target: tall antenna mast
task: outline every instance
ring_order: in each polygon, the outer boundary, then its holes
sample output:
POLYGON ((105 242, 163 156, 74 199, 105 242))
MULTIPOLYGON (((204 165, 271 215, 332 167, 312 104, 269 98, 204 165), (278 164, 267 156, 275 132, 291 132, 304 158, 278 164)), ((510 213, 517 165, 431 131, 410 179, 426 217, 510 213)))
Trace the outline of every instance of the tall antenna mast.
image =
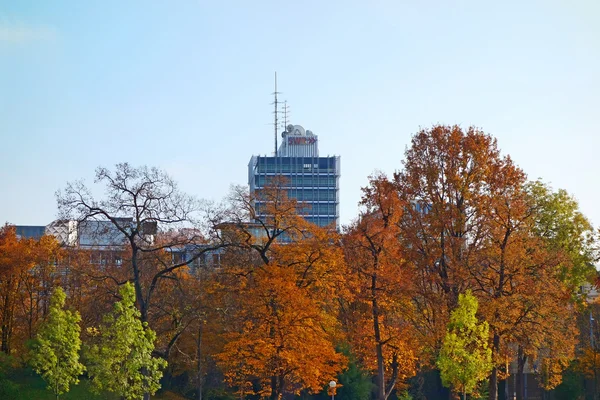
POLYGON ((285 100, 282 109, 282 111, 284 115, 284 120, 283 129, 286 131, 289 120, 288 118, 289 114, 289 107, 287 104, 287 100, 285 100))
POLYGON ((278 122, 278 112, 279 114, 278 105, 278 100, 277 96, 279 93, 277 90, 277 74, 275 71, 275 91, 273 92, 274 98, 274 147, 275 145, 274 151, 275 149, 274 155, 277 156, 277 150, 278 144, 277 146, 278 122))

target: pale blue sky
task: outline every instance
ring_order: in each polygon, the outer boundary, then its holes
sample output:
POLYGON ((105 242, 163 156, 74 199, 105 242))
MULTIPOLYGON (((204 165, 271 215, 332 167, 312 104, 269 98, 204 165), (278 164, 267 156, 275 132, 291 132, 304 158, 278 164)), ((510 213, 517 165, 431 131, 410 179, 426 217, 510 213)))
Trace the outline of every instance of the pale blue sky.
POLYGON ((111 166, 120 161, 158 166, 170 172, 186 191, 201 198, 221 200, 232 184, 247 184, 247 163, 252 154, 270 154, 273 148, 272 111, 273 72, 278 71, 280 99, 288 99, 292 121, 319 135, 321 154, 342 156, 341 218, 344 225, 356 216, 360 190, 375 169, 390 173, 400 168, 404 151, 417 129, 437 123, 475 125, 495 136, 503 153, 510 155, 532 179, 539 177, 557 188, 565 188, 579 200, 582 209, 596 226, 600 225, 598 152, 600 145, 600 2, 596 0, 532 1, 182 1, 18 1, 0 0, 0 223, 45 225, 56 217, 55 191, 68 181, 82 178, 91 184, 96 166, 111 166))

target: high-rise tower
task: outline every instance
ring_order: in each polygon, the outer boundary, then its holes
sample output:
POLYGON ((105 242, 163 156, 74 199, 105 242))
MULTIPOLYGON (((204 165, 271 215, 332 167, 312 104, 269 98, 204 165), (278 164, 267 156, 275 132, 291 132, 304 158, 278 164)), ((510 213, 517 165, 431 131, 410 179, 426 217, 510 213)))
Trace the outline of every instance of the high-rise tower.
MULTIPOLYGON (((295 199, 301 204, 301 212, 305 219, 320 226, 329 226, 339 230, 339 192, 340 156, 319 157, 318 144, 318 136, 298 125, 288 125, 282 135, 282 141, 274 156, 252 156, 248 166, 248 180, 251 194, 261 189, 272 179, 277 176, 281 176, 285 178, 288 197, 295 199)), ((266 216, 261 213, 264 208, 257 199, 256 209, 258 218, 262 218, 266 216)))

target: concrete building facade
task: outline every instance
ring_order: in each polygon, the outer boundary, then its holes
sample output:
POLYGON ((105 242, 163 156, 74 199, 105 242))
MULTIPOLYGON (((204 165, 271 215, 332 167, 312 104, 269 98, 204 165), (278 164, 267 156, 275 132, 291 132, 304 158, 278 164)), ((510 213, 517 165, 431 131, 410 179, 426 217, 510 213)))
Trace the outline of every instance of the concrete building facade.
MULTIPOLYGON (((248 182, 251 194, 255 194, 266 186, 276 177, 283 177, 288 197, 298 201, 301 215, 308 221, 323 227, 333 227, 339 230, 340 226, 339 217, 339 180, 341 172, 340 156, 319 157, 318 136, 298 125, 288 125, 286 129, 282 134, 282 142, 275 155, 271 156, 252 156, 248 166, 248 182)), ((265 218, 264 206, 258 198, 255 203, 258 218, 265 218)))

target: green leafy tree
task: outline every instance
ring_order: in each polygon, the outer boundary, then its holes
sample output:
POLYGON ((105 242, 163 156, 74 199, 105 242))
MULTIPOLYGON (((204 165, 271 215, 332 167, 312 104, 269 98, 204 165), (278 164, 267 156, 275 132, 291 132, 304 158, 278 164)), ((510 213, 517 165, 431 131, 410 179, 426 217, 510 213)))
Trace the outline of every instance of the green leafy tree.
POLYGON ((54 290, 50 301, 50 305, 48 317, 42 324, 35 340, 32 345, 30 364, 35 370, 48 383, 48 388, 55 394, 56 398, 70 390, 70 385, 79 383, 78 376, 84 372, 85 368, 79 360, 79 352, 81 347, 80 330, 79 323, 81 319, 78 313, 64 310, 66 296, 63 290, 59 287, 54 290))
POLYGON ((128 400, 148 398, 150 394, 154 394, 160 387, 159 381, 162 376, 161 368, 167 367, 166 361, 152 356, 156 334, 148 327, 146 322, 142 323, 140 319, 140 312, 135 306, 135 291, 133 285, 126 283, 119 291, 122 300, 115 303, 113 310, 104 317, 104 324, 97 333, 99 337, 98 343, 91 347, 88 354, 89 360, 88 370, 94 387, 99 391, 104 390, 116 393, 128 400))
POLYGON ((0 399, 7 400, 17 400, 21 398, 19 391, 19 385, 12 381, 9 376, 17 366, 18 362, 11 356, 9 356, 2 352, 0 352, 0 399))
POLYGON ((368 371, 362 369, 359 365, 355 357, 351 352, 348 346, 342 346, 341 351, 348 359, 347 369, 338 375, 339 386, 335 398, 339 400, 369 400, 375 387, 368 371))
POLYGON ((479 382, 486 379, 492 368, 492 352, 488 345, 489 328, 487 322, 478 323, 476 315, 478 304, 477 299, 468 291, 464 294, 459 294, 458 307, 451 312, 450 320, 437 363, 444 386, 460 390, 465 400, 467 394, 475 391, 479 382))
MULTIPOLYGON (((544 239, 550 249, 561 253, 562 257, 559 270, 561 279, 571 291, 574 297, 586 295, 580 291, 581 287, 593 281, 596 275, 594 264, 599 256, 597 245, 599 238, 590 222, 581 212, 577 200, 563 189, 555 191, 548 185, 539 180, 526 184, 526 191, 530 197, 535 219, 535 227, 534 232, 540 237, 544 239)), ((580 302, 585 299, 579 298, 580 302)))

